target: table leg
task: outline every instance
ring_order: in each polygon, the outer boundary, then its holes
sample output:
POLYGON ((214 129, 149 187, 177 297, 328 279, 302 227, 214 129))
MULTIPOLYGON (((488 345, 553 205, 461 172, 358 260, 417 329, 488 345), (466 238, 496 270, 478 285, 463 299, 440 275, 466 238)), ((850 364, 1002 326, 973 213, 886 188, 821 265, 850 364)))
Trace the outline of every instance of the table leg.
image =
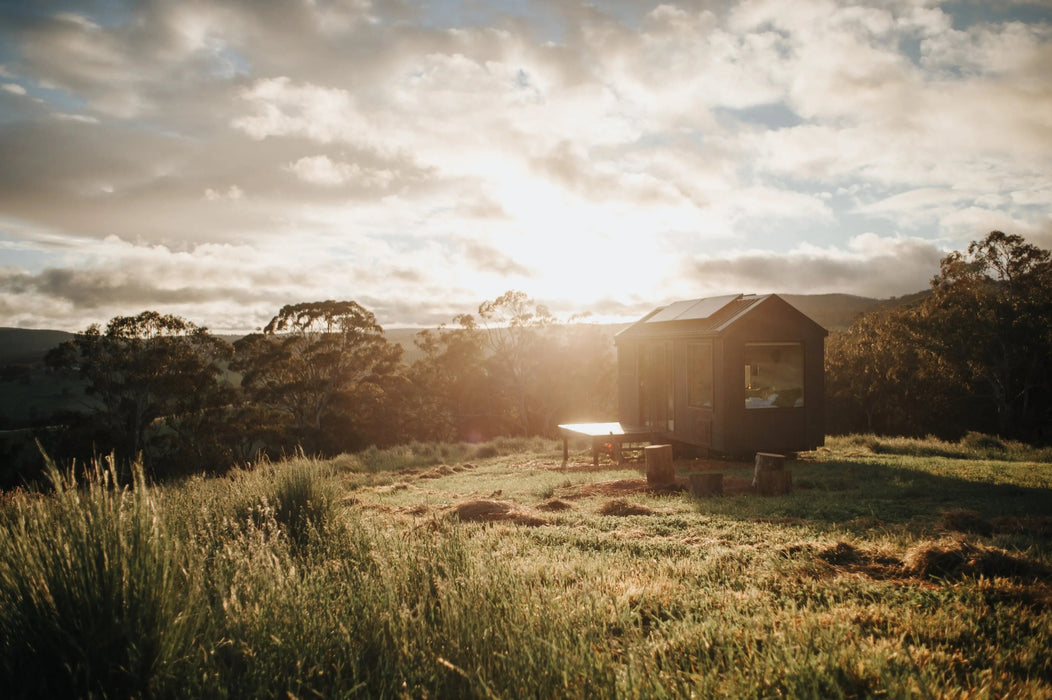
POLYGON ((564 467, 568 464, 568 438, 564 433, 563 438, 563 461, 562 463, 564 467))

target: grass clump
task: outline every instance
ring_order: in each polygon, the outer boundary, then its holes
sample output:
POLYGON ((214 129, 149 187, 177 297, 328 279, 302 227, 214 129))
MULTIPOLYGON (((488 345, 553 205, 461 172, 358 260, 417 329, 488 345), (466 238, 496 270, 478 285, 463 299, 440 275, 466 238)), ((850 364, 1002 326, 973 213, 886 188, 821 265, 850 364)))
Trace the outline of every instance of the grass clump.
POLYGON ((0 660, 5 691, 15 697, 27 696, 80 697, 95 695, 138 697, 153 695, 185 666, 200 619, 189 607, 194 581, 188 576, 178 543, 168 535, 140 466, 134 465, 132 486, 120 487, 112 458, 104 464, 96 461, 84 482, 51 466, 48 475, 54 494, 49 497, 24 497, 7 507, 0 525, 0 660))

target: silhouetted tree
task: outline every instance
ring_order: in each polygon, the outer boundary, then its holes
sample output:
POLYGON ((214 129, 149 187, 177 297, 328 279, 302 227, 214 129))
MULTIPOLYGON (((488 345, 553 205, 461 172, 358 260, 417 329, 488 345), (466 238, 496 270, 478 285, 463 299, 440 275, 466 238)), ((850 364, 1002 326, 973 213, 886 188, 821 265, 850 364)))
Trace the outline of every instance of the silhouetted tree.
POLYGON ((446 440, 461 439, 475 441, 491 437, 497 430, 491 419, 494 414, 494 400, 496 396, 485 367, 486 353, 482 333, 470 315, 461 315, 453 319, 458 326, 418 332, 414 342, 424 355, 413 364, 409 375, 417 391, 418 418, 416 432, 420 440, 446 440))
MULTIPOLYGON (((111 319, 103 331, 96 324, 52 350, 45 359, 50 367, 72 373, 85 381, 87 394, 93 401, 88 420, 87 432, 97 451, 113 451, 123 458, 132 458, 144 451, 148 460, 159 457, 165 443, 181 457, 201 460, 213 451, 206 445, 208 429, 221 420, 224 408, 232 399, 232 387, 218 381, 222 362, 230 357, 231 347, 201 327, 177 316, 145 311, 136 316, 122 316, 111 319), (161 418, 163 425, 154 424, 161 418)), ((202 464, 196 463, 178 468, 189 471, 202 464)))
POLYGON ((349 420, 351 409, 363 394, 379 390, 383 378, 399 370, 402 347, 388 342, 374 315, 353 301, 321 301, 284 306, 261 332, 247 336, 235 344, 236 356, 231 368, 243 372, 242 389, 250 400, 286 415, 291 419, 297 441, 311 449, 333 450, 339 448, 344 432, 354 429, 349 420))
POLYGON ((831 432, 863 431, 884 434, 919 436, 933 433, 953 438, 960 416, 961 401, 966 400, 970 389, 966 378, 961 377, 943 359, 919 342, 915 329, 917 312, 911 308, 886 311, 875 311, 860 316, 847 331, 831 334, 826 345, 826 387, 828 427, 831 432))
MULTIPOLYGON (((490 375, 496 386, 511 402, 520 432, 524 435, 530 435, 530 410, 531 388, 536 385, 541 358, 547 342, 546 331, 555 320, 547 308, 528 297, 524 292, 511 290, 491 301, 481 303, 478 310, 481 327, 486 331, 482 334, 491 351, 487 362, 490 375)), ((471 317, 464 316, 464 322, 471 317)))

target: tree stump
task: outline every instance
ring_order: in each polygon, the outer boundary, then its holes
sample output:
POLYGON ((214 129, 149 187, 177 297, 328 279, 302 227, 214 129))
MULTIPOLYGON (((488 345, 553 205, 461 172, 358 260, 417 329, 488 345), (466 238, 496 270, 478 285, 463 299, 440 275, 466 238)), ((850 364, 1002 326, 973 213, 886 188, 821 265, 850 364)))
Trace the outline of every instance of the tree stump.
POLYGON ((757 489, 759 494, 765 496, 782 495, 790 492, 792 485, 791 470, 779 470, 777 471, 764 471, 759 473, 757 483, 757 489))
POLYGON ((694 473, 689 476, 691 494, 696 497, 703 497, 723 494, 723 473, 694 473))
POLYGON ((651 485, 666 485, 674 482, 674 474, 673 453, 671 445, 652 445, 644 448, 647 482, 651 485))
POLYGON ((758 452, 755 457, 754 478, 752 484, 761 495, 774 495, 788 493, 791 489, 791 473, 784 469, 785 456, 780 454, 758 452))

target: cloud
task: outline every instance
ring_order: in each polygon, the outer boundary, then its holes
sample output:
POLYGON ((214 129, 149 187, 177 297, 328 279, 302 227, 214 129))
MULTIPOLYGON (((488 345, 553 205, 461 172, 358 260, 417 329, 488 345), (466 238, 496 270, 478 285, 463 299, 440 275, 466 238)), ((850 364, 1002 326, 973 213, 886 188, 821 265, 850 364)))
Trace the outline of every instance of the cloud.
POLYGON ((511 257, 492 247, 480 242, 468 240, 464 242, 463 246, 465 258, 476 269, 481 272, 506 277, 518 276, 523 277, 534 277, 538 274, 526 266, 518 262, 511 257))
POLYGON ((925 289, 946 252, 925 240, 881 237, 874 234, 862 234, 851 239, 847 249, 834 247, 822 248, 804 245, 782 255, 763 251, 744 251, 718 257, 696 257, 683 268, 684 282, 694 281, 696 287, 705 291, 694 296, 735 291, 800 293, 809 294, 842 292, 883 298, 925 289))
POLYGON ((1012 6, 975 8, 974 21, 951 5, 906 0, 865 4, 823 0, 795 3, 791 13, 779 2, 631 4, 537 3, 511 10, 499 4, 469 12, 455 4, 339 2, 271 3, 205 0, 191 3, 97 3, 60 13, 46 6, 0 20, 6 50, 0 72, 0 239, 39 245, 6 272, 0 318, 65 325, 147 302, 170 305, 201 323, 258 323, 276 304, 315 298, 364 298, 405 322, 470 309, 513 283, 548 301, 641 311, 661 301, 660 296, 753 289, 900 294, 925 286, 945 248, 962 247, 994 227, 1049 240, 1049 165, 1052 161, 1052 22, 1012 21, 1012 6))

